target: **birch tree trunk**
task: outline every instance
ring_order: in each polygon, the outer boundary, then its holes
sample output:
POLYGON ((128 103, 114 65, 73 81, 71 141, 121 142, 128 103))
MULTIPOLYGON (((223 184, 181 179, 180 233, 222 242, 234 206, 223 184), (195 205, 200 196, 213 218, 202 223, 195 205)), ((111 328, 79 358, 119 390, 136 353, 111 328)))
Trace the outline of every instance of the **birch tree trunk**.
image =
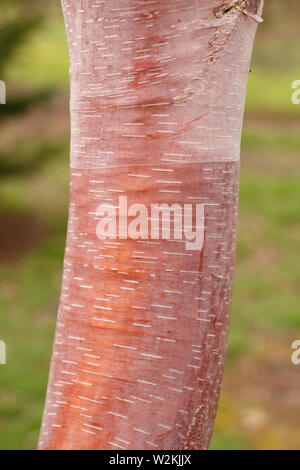
POLYGON ((257 17, 262 7, 260 0, 240 0, 233 5, 215 0, 62 0, 71 60, 71 187, 68 231, 63 281, 47 397, 39 449, 207 449, 210 441, 222 376, 228 324, 235 250, 240 141, 246 85, 257 17), (204 240, 198 251, 187 248, 183 240, 145 237, 134 240, 124 233, 113 239, 100 240, 97 231, 100 204, 119 206, 121 196, 126 196, 129 204, 155 204, 203 205, 204 240))

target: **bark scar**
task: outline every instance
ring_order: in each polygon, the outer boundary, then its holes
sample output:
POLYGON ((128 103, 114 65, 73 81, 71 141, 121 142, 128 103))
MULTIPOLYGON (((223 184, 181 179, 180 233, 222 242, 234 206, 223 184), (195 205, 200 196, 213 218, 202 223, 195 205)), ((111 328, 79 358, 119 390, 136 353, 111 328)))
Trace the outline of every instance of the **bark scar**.
POLYGON ((225 45, 235 29, 239 22, 241 17, 241 13, 250 18, 255 19, 255 21, 261 22, 257 13, 262 0, 239 0, 231 2, 224 2, 213 10, 213 15, 219 19, 226 17, 226 22, 220 26, 209 46, 210 51, 208 56, 205 60, 210 64, 212 64, 216 61, 225 45))
POLYGON ((184 124, 182 128, 173 132, 169 135, 163 135, 151 134, 147 134, 147 137, 150 139, 148 140, 167 138, 174 137, 175 135, 179 135, 184 133, 189 130, 193 124, 201 119, 207 115, 209 113, 204 113, 204 114, 184 124))
POLYGON ((221 18, 224 15, 229 12, 233 9, 235 9, 259 23, 263 22, 263 19, 258 15, 250 12, 247 8, 249 4, 249 0, 237 0, 229 3, 225 3, 218 7, 214 9, 214 14, 217 18, 221 18))

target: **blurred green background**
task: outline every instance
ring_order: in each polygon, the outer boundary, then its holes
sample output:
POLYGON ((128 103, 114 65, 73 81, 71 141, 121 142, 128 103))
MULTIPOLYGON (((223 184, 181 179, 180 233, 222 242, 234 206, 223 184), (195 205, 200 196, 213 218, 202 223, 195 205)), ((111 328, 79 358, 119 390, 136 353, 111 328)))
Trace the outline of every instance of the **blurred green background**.
MULTIPOLYGON (((266 0, 263 25, 259 26, 249 81, 248 97, 243 138, 237 270, 234 291, 230 338, 223 387, 212 446, 213 449, 300 449, 300 367, 291 364, 291 343, 300 337, 300 262, 300 160, 300 107, 291 103, 291 83, 300 77, 299 0, 266 0)), ((60 286, 67 217, 69 132, 68 99, 68 56, 63 20, 58 0, 2 0, 0 27, 0 78, 7 83, 7 104, 0 107, 0 336, 7 344, 8 366, 0 366, 0 449, 32 449, 36 447, 44 399, 60 286)))

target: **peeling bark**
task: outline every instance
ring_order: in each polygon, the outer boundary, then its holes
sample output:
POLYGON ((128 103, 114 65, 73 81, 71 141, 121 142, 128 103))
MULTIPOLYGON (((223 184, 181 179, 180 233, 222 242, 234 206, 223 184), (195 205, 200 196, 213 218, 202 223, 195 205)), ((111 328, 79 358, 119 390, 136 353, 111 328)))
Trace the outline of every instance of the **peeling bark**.
POLYGON ((219 394, 226 345, 235 249, 240 140, 247 77, 257 19, 262 7, 259 0, 240 1, 231 3, 214 0, 62 0, 68 36, 71 62, 71 189, 68 231, 63 282, 45 411, 39 449, 208 449, 219 394), (181 240, 99 240, 96 235, 97 207, 104 202, 117 206, 119 194, 127 196, 130 203, 205 204, 204 246, 201 252, 186 250, 181 240))

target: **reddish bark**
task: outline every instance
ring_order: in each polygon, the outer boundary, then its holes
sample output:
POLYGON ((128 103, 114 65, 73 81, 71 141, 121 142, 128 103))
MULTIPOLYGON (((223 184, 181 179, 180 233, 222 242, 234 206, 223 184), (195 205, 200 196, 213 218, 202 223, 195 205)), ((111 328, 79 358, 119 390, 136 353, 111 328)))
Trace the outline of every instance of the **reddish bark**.
POLYGON ((256 22, 239 8, 255 15, 261 13, 260 0, 236 1, 237 8, 224 8, 224 3, 216 0, 104 0, 63 0, 71 57, 71 119, 72 123, 70 211, 63 283, 44 419, 39 449, 206 449, 209 445, 220 387, 226 343, 235 248, 240 139, 247 76, 256 22), (205 203, 204 245, 201 251, 188 251, 179 240, 99 240, 96 234, 97 208, 103 201, 117 206, 119 195, 127 195, 129 203, 143 203, 148 207, 153 203, 205 203))

